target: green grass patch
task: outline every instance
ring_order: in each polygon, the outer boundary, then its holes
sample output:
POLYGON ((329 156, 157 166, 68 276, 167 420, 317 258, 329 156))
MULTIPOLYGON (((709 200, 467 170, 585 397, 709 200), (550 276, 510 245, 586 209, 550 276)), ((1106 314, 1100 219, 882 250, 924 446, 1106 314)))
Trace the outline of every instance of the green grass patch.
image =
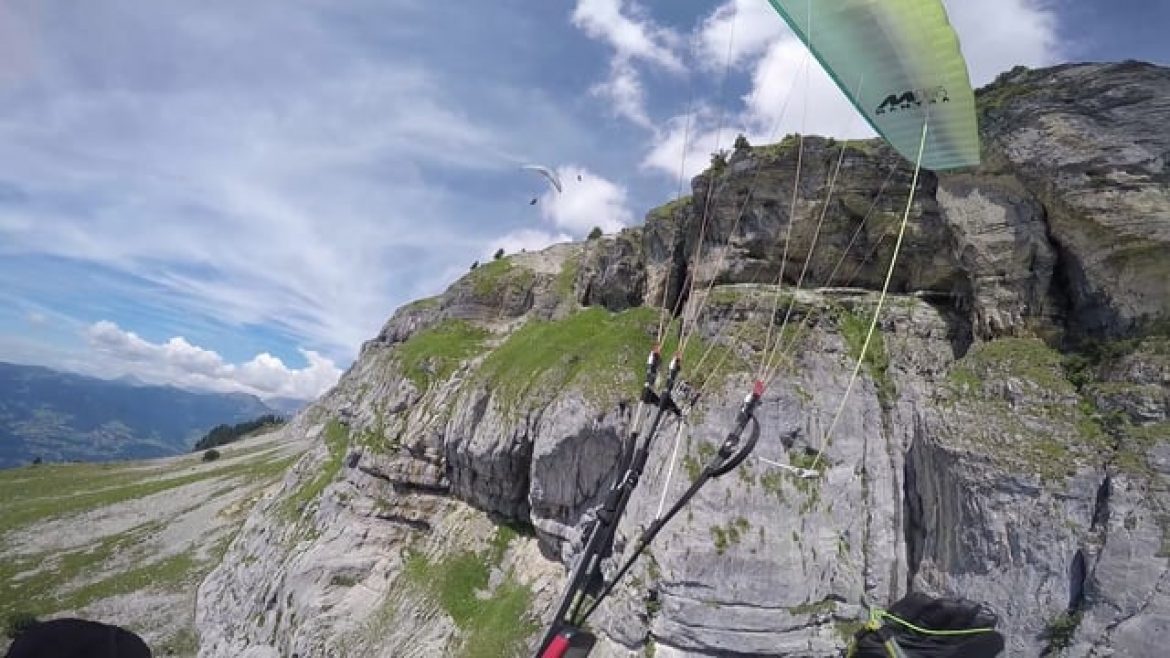
POLYGON ((1001 338, 977 346, 964 360, 986 375, 993 371, 1014 374, 1026 379, 1047 390, 1059 393, 1074 393, 1073 387, 1064 374, 1064 359, 1061 354, 1036 338, 1001 338))
MULTIPOLYGON (((47 464, 9 469, 0 471, 0 500, 5 500, 5 507, 11 501, 51 498, 62 499, 81 493, 91 493, 102 490, 113 489, 140 482, 148 478, 165 476, 169 471, 163 468, 136 469, 126 464, 112 463, 97 464, 47 464)), ((196 465, 199 457, 188 457, 182 461, 184 465, 196 465)), ((2 529, 3 511, 0 507, 0 529, 2 529)))
POLYGON ((397 436, 392 438, 387 435, 387 425, 383 409, 376 403, 375 408, 375 419, 373 425, 363 428, 354 435, 357 443, 375 453, 386 454, 399 449, 399 441, 397 436))
POLYGON ((1034 91, 1034 86, 1029 84, 1009 83, 994 83, 977 91, 976 96, 976 106, 981 114, 998 110, 1016 98, 1024 96, 1034 91))
POLYGON ((25 611, 17 611, 5 615, 3 623, 4 635, 10 639, 14 639, 39 621, 36 615, 25 611))
POLYGON ((1154 477, 1156 473, 1149 460, 1149 451, 1161 441, 1166 441, 1170 434, 1170 420, 1146 425, 1133 425, 1127 422, 1114 431, 1117 446, 1113 461, 1114 467, 1127 473, 1147 477, 1154 477))
POLYGON ((201 575, 210 571, 214 565, 209 562, 201 564, 205 567, 200 571, 201 563, 195 559, 195 549, 123 572, 99 582, 84 586, 74 591, 63 599, 64 608, 76 609, 98 600, 148 589, 154 589, 164 591, 175 591, 183 584, 197 585, 201 575))
MULTIPOLYGON (((784 471, 784 475, 798 492, 807 497, 801 508, 802 514, 810 511, 819 501, 819 487, 822 477, 812 478, 803 478, 794 473, 784 471)), ((822 476, 830 465, 824 454, 817 458, 817 453, 804 448, 795 448, 789 451, 789 463, 794 467, 809 470, 814 470, 822 476)))
MULTIPOLYGON (((889 372, 889 358, 884 345, 883 335, 879 327, 874 330, 870 343, 865 350, 863 364, 875 386, 877 396, 883 407, 889 408, 896 399, 897 391, 889 372)), ((847 309, 839 308, 837 315, 838 326, 842 337, 848 346, 853 359, 857 360, 861 358, 872 315, 858 315, 847 309)))
POLYGON ((197 633, 193 627, 185 626, 177 631, 175 634, 163 641, 160 647, 164 656, 181 655, 194 655, 198 652, 199 646, 199 638, 197 633))
POLYGON ((870 157, 878 155, 882 151, 885 144, 884 140, 875 138, 873 139, 861 139, 847 140, 845 148, 870 157))
POLYGON ((789 458, 790 464, 794 467, 809 470, 814 470, 823 475, 828 466, 827 460, 823 454, 818 456, 818 452, 803 448, 795 448, 789 451, 789 458))
POLYGON ((836 610, 836 602, 830 599, 826 599, 821 601, 805 603, 787 609, 791 615, 804 615, 825 614, 830 613, 836 610))
MULTIPOLYGON (((635 395, 644 376, 646 356, 653 344, 659 317, 658 309, 640 307, 614 313, 599 307, 591 307, 576 312, 558 321, 531 320, 514 332, 484 359, 477 373, 480 382, 488 387, 506 410, 519 412, 546 402, 569 387, 582 392, 592 401, 600 405, 612 404, 621 398, 635 395)), ((730 371, 724 348, 717 346, 704 362, 703 376, 707 378, 707 389, 719 386, 730 371), (710 365, 724 363, 717 369, 710 365)), ((700 337, 693 337, 688 343, 683 359, 683 378, 687 377, 687 364, 697 364, 708 347, 700 337)), ((677 340, 669 333, 662 346, 664 372, 676 348, 677 340)))
POLYGON ((442 608, 465 634, 459 654, 467 658, 493 658, 518 654, 523 649, 525 640, 538 629, 528 618, 532 595, 530 589, 518 582, 510 572, 490 594, 486 596, 491 570, 498 566, 508 545, 516 535, 514 529, 501 525, 488 548, 480 552, 464 552, 446 556, 434 562, 417 552, 408 556, 404 572, 409 583, 442 608))
POLYGON ((491 334, 462 320, 447 320, 434 327, 418 332, 396 348, 395 359, 402 365, 404 375, 422 391, 429 383, 445 381, 463 361, 481 351, 485 339, 491 334))
POLYGON ((341 468, 348 442, 349 432, 345 425, 336 420, 331 420, 327 424, 323 433, 329 456, 319 472, 311 479, 303 484, 291 495, 283 501, 281 509, 287 518, 294 519, 299 517, 303 509, 317 499, 328 485, 335 479, 341 468))
POLYGON ((487 587, 491 566, 482 554, 466 552, 446 557, 439 563, 432 563, 422 554, 413 554, 407 559, 404 570, 407 577, 417 585, 425 585, 430 588, 440 606, 460 628, 467 628, 478 613, 481 604, 475 593, 487 587))
POLYGON ((855 635, 865 626, 864 622, 856 620, 834 620, 834 631, 843 644, 847 645, 852 642, 855 635))
POLYGON ((690 483, 696 482, 699 478, 705 465, 709 463, 713 456, 718 452, 718 448, 712 444, 701 440, 697 445, 696 449, 697 455, 692 455, 688 454, 683 457, 682 465, 688 476, 690 483))
MULTIPOLYGON (((46 614, 83 607, 101 599, 149 588, 177 591, 180 585, 194 585, 219 562, 234 534, 228 534, 209 550, 209 559, 197 562, 194 551, 147 563, 148 555, 143 546, 162 529, 164 523, 154 520, 118 534, 104 537, 80 548, 35 554, 20 554, 10 551, 0 563, 0 613, 9 614, 23 610, 46 614)), ((136 498, 211 478, 233 481, 262 482, 274 481, 285 472, 295 457, 269 457, 265 459, 216 468, 199 467, 194 475, 153 482, 127 482, 85 495, 14 500, 0 510, 9 528, 69 513, 75 513, 136 498)), ((132 471, 126 470, 124 476, 155 477, 159 470, 132 471)), ((81 474, 94 473, 86 464, 72 470, 81 474)))
POLYGON ((436 309, 441 305, 441 296, 433 296, 412 301, 406 304, 402 308, 405 310, 413 310, 436 309))
POLYGON ((969 368, 963 365, 955 364, 947 374, 948 382, 954 393, 958 395, 964 395, 970 392, 978 392, 982 390, 982 382, 978 376, 969 368))
POLYGON ((575 253, 565 259, 561 269, 554 282, 554 289, 558 297, 568 301, 575 301, 575 282, 581 266, 582 256, 580 253, 575 253))
POLYGON ((597 307, 579 311, 560 321, 530 320, 483 360, 479 373, 497 397, 514 409, 525 408, 524 401, 540 402, 579 382, 586 393, 601 400, 607 400, 622 392, 634 392, 638 381, 636 366, 641 364, 653 338, 655 315, 649 308, 632 309, 616 314, 597 307))
POLYGON ((1066 612, 1059 614, 1048 623, 1045 630, 1045 637, 1048 641, 1051 649, 1061 650, 1070 646, 1081 621, 1082 616, 1080 612, 1066 612))
POLYGON ((745 517, 740 516, 729 522, 724 526, 711 526, 710 531, 717 554, 722 555, 730 546, 738 544, 752 527, 745 517))
POLYGON ((795 134, 787 134, 778 142, 771 144, 756 146, 752 146, 752 154, 767 160, 778 160, 791 153, 794 153, 800 144, 800 136, 795 134))
POLYGON ((653 219, 668 219, 673 217, 685 208, 690 206, 693 201, 691 195, 686 195, 671 201, 663 205, 653 209, 649 213, 649 217, 653 219))
MULTIPOLYGON (((11 614, 21 611, 48 614, 59 610, 76 609, 107 597, 139 590, 149 586, 164 586, 194 572, 193 554, 187 553, 119 572, 114 565, 126 563, 126 559, 142 555, 139 546, 144 538, 158 530, 160 523, 142 524, 122 534, 104 538, 86 547, 72 551, 31 555, 8 556, 0 565, 0 614, 11 614), (100 580, 92 580, 96 575, 105 576, 100 580)), ((204 572, 210 571, 212 565, 208 563, 204 572)))
POLYGON ((531 320, 513 334, 487 357, 479 370, 479 376, 510 409, 522 409, 558 394, 562 389, 576 384, 593 398, 604 401, 635 390, 638 380, 636 368, 643 361, 653 339, 655 315, 649 308, 632 309, 616 314, 594 307, 577 312, 560 321, 531 320))
POLYGON ((784 476, 778 469, 772 468, 767 468, 760 476, 759 480, 761 485, 766 492, 775 496, 778 500, 783 501, 785 500, 783 489, 784 476))
POLYGON ((247 462, 201 464, 197 455, 185 459, 171 473, 183 472, 197 465, 195 472, 175 477, 163 478, 158 476, 169 471, 161 469, 135 470, 124 467, 104 471, 89 465, 64 465, 41 468, 19 469, 21 476, 7 481, 8 486, 18 483, 28 485, 22 489, 5 492, 4 504, 0 506, 0 537, 11 531, 35 522, 82 512, 148 496, 212 478, 241 477, 267 477, 283 472, 292 461, 292 457, 264 461, 259 463, 247 462))
POLYGON ((1081 464, 1099 461, 1112 450, 1102 417, 1088 397, 1082 396, 1069 378, 1066 358, 1037 338, 1003 338, 977 345, 951 369, 948 375, 948 405, 960 404, 981 421, 968 435, 1001 465, 1017 472, 1032 474, 1045 481, 1059 480, 1077 471, 1081 464), (1014 393, 1003 393, 994 388, 988 389, 985 382, 998 383, 1011 382, 1014 393))
POLYGON ((481 265, 464 276, 470 283, 472 290, 477 297, 493 297, 506 289, 517 289, 530 287, 535 279, 535 273, 524 267, 518 267, 513 264, 510 258, 501 258, 481 265))

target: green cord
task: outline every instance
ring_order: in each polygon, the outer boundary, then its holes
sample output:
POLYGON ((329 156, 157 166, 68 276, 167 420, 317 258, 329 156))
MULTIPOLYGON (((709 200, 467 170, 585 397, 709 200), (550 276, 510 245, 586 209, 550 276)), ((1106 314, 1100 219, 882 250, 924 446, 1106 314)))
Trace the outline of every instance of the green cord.
POLYGON ((888 619, 917 632, 925 635, 944 636, 970 635, 995 631, 994 628, 981 628, 967 629, 945 630, 932 630, 923 628, 911 623, 892 614, 884 610, 874 610, 873 616, 881 618, 888 619))
MULTIPOLYGON (((921 634, 929 636, 956 636, 973 635, 982 633, 993 632, 995 628, 984 628, 949 630, 931 630, 916 625, 877 607, 870 609, 869 618, 863 627, 870 632, 877 632, 882 625, 881 620, 886 619, 894 622, 921 634)), ((882 644, 891 658, 904 658, 905 654, 895 640, 893 638, 882 644)), ((848 658, 856 655, 858 638, 854 637, 849 646, 846 654, 848 658)))

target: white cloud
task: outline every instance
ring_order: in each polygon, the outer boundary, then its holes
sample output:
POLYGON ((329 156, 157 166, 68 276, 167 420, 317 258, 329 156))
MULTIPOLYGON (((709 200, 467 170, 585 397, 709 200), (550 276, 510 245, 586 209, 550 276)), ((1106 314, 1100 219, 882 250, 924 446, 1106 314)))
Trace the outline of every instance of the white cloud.
POLYGON ((645 109, 645 91, 638 72, 628 60, 616 58, 611 63, 611 74, 608 80, 591 88, 591 93, 608 101, 615 115, 626 118, 635 124, 653 131, 654 126, 645 109))
POLYGON ((960 36, 961 49, 967 61, 972 83, 981 86, 991 81, 1000 73, 1020 64, 1031 67, 1050 65, 1062 60, 1063 46, 1058 35, 1057 13, 1054 3, 1035 0, 982 0, 978 2, 967 0, 943 0, 950 19, 960 36))
POLYGON ((807 48, 790 33, 771 43, 756 64, 752 76, 752 90, 744 99, 744 110, 741 120, 752 128, 749 136, 758 142, 774 141, 789 133, 815 134, 843 138, 864 138, 874 134, 837 85, 817 62, 807 55, 807 48))
MULTIPOLYGON (((258 325, 341 360, 353 355, 424 275, 472 257, 506 217, 507 201, 464 193, 466 180, 490 180, 516 160, 509 150, 536 135, 549 150, 580 153, 583 149, 559 146, 585 133, 549 98, 504 83, 480 89, 447 79, 443 64, 425 55, 382 65, 383 48, 409 49, 411 44, 395 42, 371 51, 369 43, 337 29, 324 4, 250 3, 248 21, 209 5, 186 7, 113 0, 77 15, 48 4, 41 20, 29 11, 29 43, 43 42, 44 67, 19 88, 0 86, 0 180, 36 203, 0 203, 0 258, 16 255, 46 256, 116 272, 140 288, 136 294, 156 304, 143 312, 213 318, 229 326, 258 325), (86 29, 55 28, 86 21, 86 29)), ((97 312, 87 322, 111 315, 97 312)))
POLYGON ((227 392, 242 392, 264 397, 290 397, 300 399, 315 399, 337 382, 341 372, 332 361, 311 350, 300 350, 308 364, 302 368, 289 368, 277 357, 264 352, 241 364, 228 363, 217 352, 193 345, 181 336, 174 336, 164 343, 152 343, 110 321, 103 320, 93 324, 85 331, 91 348, 107 361, 103 370, 106 376, 131 374, 152 383, 227 392))
POLYGON ((683 63, 673 50, 679 39, 675 32, 657 25, 643 14, 636 2, 619 0, 578 0, 572 16, 573 24, 581 29, 592 38, 606 41, 615 49, 617 57, 623 59, 638 59, 659 65, 669 70, 680 72, 684 69, 683 63))
POLYGON ((774 41, 784 34, 791 34, 773 8, 764 0, 732 0, 720 6, 706 18, 700 26, 697 34, 700 62, 706 68, 721 71, 727 63, 734 67, 761 53, 774 41))
POLYGON ((596 226, 607 232, 615 231, 631 223, 635 217, 630 207, 626 188, 610 181, 576 165, 566 165, 557 168, 557 174, 564 190, 560 193, 550 190, 539 199, 542 216, 556 226, 578 236, 583 236, 596 226))
POLYGON ((45 314, 38 311, 29 311, 26 316, 26 320, 30 325, 39 326, 46 324, 48 320, 47 316, 45 314))
POLYGON ((590 90, 592 94, 608 101, 608 106, 615 115, 626 118, 635 124, 652 131, 654 126, 645 109, 645 90, 639 73, 634 65, 635 61, 657 66, 674 73, 685 72, 683 60, 675 51, 682 40, 676 32, 658 25, 650 19, 635 1, 611 0, 578 0, 571 21, 591 38, 605 41, 615 49, 606 81, 595 85, 590 90))
POLYGON ((641 167, 650 170, 657 170, 677 180, 681 169, 684 179, 684 190, 690 190, 686 183, 694 176, 706 169, 709 165, 713 154, 720 150, 726 149, 733 143, 735 135, 743 130, 737 127, 724 124, 721 130, 718 126, 720 122, 717 111, 711 108, 699 108, 690 116, 677 116, 666 122, 666 128, 659 133, 658 137, 642 160, 641 167))

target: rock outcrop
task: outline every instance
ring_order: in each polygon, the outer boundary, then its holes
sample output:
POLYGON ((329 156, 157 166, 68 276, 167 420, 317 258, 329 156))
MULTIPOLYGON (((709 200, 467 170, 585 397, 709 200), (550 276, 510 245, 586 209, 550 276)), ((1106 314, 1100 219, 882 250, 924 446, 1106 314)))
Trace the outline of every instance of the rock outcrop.
POLYGON ((577 526, 607 490, 638 406, 633 403, 646 353, 673 308, 689 329, 684 372, 704 393, 682 428, 671 418, 656 438, 647 471, 618 530, 619 553, 693 477, 723 436, 771 340, 782 337, 778 373, 757 415, 763 431, 756 453, 739 469, 710 484, 664 533, 593 620, 600 656, 834 656, 858 622, 861 600, 888 602, 911 590, 979 599, 999 613, 1011 656, 1158 656, 1158 634, 1169 624, 1167 477, 1170 461, 1170 340, 1164 336, 1169 291, 1151 254, 1169 241, 1165 69, 1129 63, 1011 72, 980 94, 988 164, 975 172, 922 176, 911 207, 911 224, 873 342, 861 353, 910 185, 911 168, 878 142, 845 145, 813 137, 736 150, 724 165, 695 178, 691 196, 649 213, 645 226, 586 243, 515 256, 478 267, 439 296, 400 308, 331 392, 299 416, 290 430, 316 437, 319 448, 287 476, 282 494, 256 510, 200 593, 201 656, 523 655, 535 640, 579 541, 577 526), (772 464, 814 465, 820 479, 797 479, 772 464))

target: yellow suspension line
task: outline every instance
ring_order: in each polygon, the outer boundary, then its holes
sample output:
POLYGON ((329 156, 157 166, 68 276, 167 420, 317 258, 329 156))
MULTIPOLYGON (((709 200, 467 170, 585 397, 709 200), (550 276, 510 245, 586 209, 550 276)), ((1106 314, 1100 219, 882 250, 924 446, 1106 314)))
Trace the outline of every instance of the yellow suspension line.
POLYGON ((898 258, 908 220, 917 191, 917 184, 928 131, 929 115, 924 119, 916 158, 914 171, 906 205, 900 224, 897 238, 881 292, 867 331, 865 339, 844 393, 838 406, 828 430, 822 438, 821 445, 810 469, 815 470, 832 436, 834 430, 840 419, 851 391, 855 384, 869 348, 888 290, 898 258))

